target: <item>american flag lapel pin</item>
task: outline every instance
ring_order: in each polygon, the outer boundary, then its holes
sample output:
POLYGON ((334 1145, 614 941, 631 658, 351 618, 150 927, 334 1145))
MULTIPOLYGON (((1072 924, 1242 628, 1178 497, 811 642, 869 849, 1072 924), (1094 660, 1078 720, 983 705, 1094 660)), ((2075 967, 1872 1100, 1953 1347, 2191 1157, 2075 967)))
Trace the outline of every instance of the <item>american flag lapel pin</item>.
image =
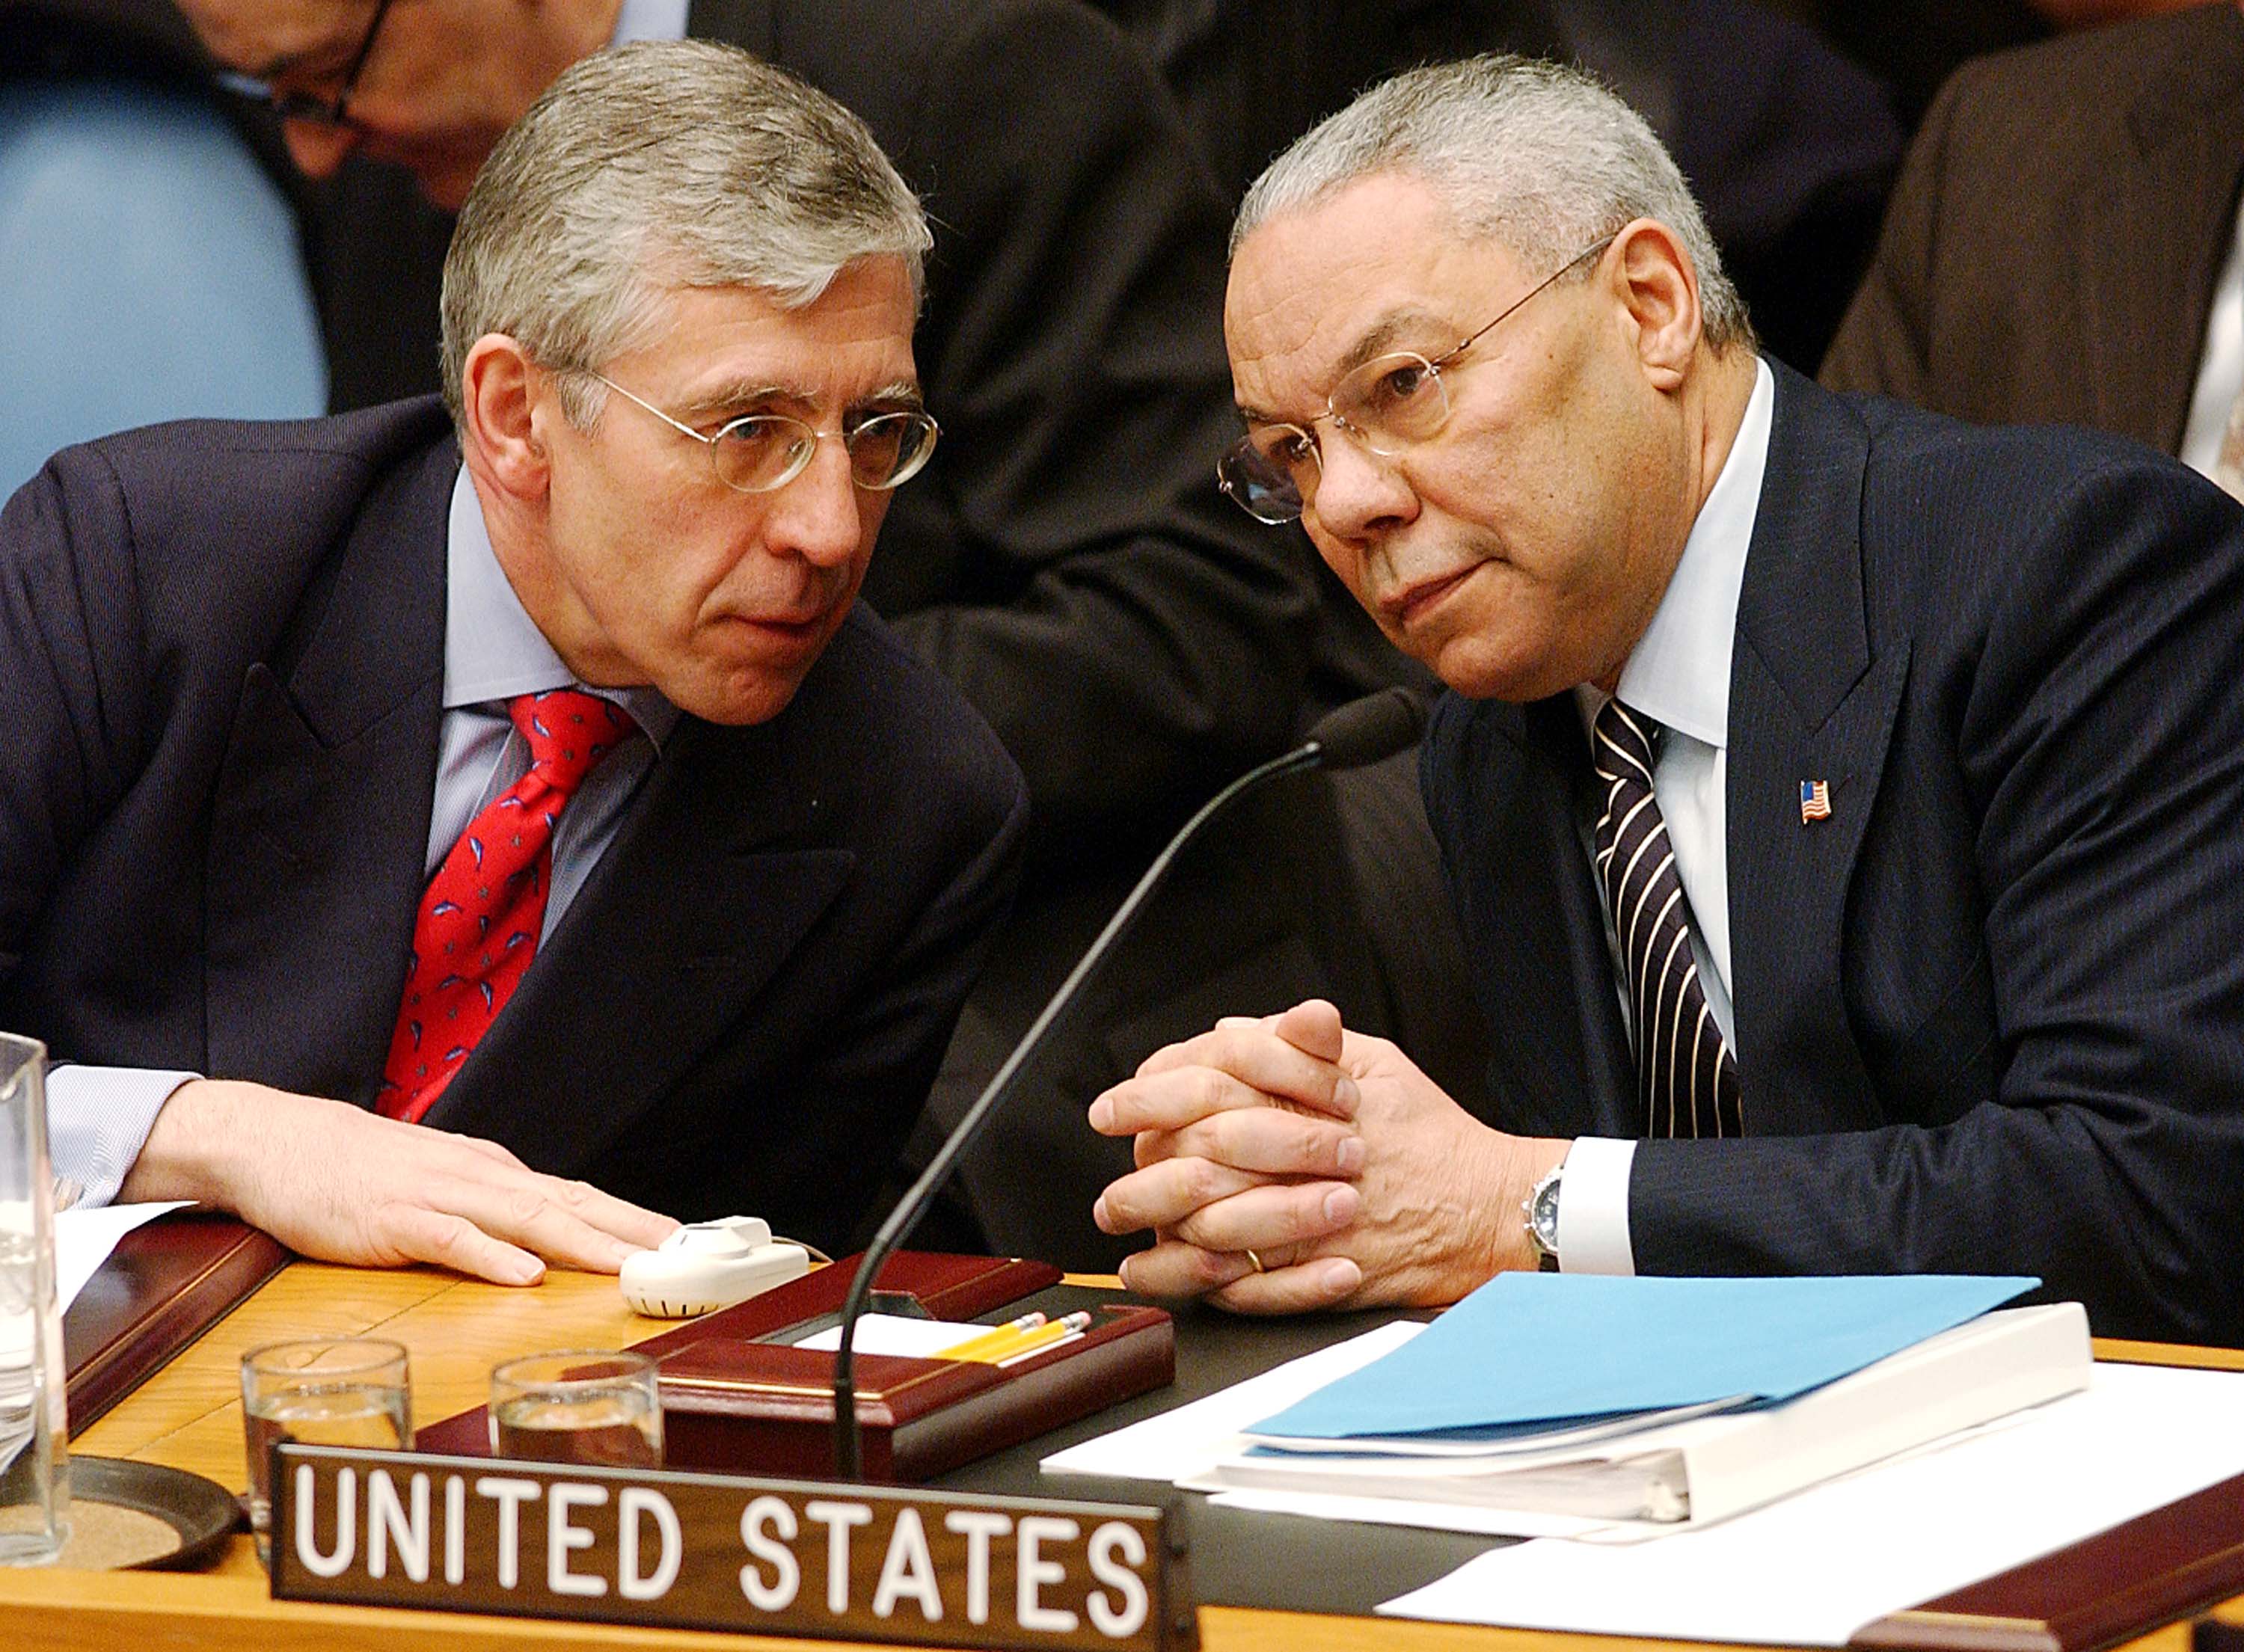
POLYGON ((1828 783, 1822 779, 1801 781, 1800 789, 1800 808, 1802 825, 1829 819, 1831 812, 1828 783))

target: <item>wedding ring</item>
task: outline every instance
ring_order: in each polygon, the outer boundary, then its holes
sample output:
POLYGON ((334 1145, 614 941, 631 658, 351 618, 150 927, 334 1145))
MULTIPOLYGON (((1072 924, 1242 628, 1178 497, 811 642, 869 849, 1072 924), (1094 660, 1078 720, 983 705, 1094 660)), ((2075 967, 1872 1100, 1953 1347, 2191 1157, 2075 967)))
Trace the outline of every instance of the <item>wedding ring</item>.
POLYGON ((1255 1272, 1259 1274, 1266 1271, 1265 1264, 1256 1251, 1251 1248, 1247 1248, 1244 1252, 1251 1263, 1255 1272))

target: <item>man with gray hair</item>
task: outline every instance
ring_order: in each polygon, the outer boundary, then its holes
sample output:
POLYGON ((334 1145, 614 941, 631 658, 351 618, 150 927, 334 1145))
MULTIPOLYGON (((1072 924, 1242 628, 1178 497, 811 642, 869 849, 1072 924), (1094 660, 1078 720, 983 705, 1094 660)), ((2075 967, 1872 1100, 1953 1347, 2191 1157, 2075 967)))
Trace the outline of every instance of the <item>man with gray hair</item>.
POLYGON ((1491 1036, 1484 1095, 1455 1097, 1315 1001, 1164 1049, 1091 1109, 1097 1129, 1136 1137, 1137 1168, 1101 1196, 1100 1225, 1156 1237, 1125 1269, 1132 1286, 1251 1311, 1454 1299, 1503 1268, 1733 1274, 1938 1271, 2035 1274, 2107 1335, 2244 1340, 2244 705, 2231 687, 2244 613, 2244 516, 2204 480, 2142 448, 2075 430, 1976 429, 1880 400, 1835 396, 1761 359, 1681 179, 1640 119, 1590 80, 1558 67, 1485 57, 1402 76, 1328 120, 1273 165, 1245 201, 1234 239, 1226 325, 1246 436, 1222 461, 1231 496, 1265 522, 1301 521, 1324 558, 1396 641, 1446 679, 1421 772, 1491 1036))
POLYGON ((595 57, 560 77, 501 144, 466 204, 444 281, 446 394, 304 424, 160 426, 60 453, 0 516, 0 1023, 49 1043, 57 1165, 92 1198, 193 1198, 235 1210, 308 1255, 361 1263, 437 1262, 507 1283, 534 1282, 545 1262, 608 1270, 687 1218, 749 1210, 813 1244, 844 1241, 920 1108, 990 930, 1009 898, 1026 803, 1019 775, 980 718, 855 602, 888 501, 933 448, 910 344, 928 232, 918 205, 856 118, 824 95, 730 47, 676 42, 595 57))

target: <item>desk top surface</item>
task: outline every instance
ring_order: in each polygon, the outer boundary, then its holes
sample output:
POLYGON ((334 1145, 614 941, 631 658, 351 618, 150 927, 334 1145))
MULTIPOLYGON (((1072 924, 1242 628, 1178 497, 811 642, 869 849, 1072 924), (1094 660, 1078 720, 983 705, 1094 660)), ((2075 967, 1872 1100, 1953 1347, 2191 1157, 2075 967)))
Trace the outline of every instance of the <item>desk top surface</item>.
MULTIPOLYGON (((508 1290, 425 1269, 377 1272, 301 1262, 289 1267, 73 1443, 78 1453, 139 1459, 187 1469, 236 1490, 247 1482, 237 1362, 242 1352, 267 1341, 316 1335, 376 1334, 410 1347, 416 1419, 427 1423, 483 1403, 491 1365, 511 1355, 560 1346, 618 1346, 645 1339, 651 1325, 625 1308, 612 1278, 555 1272, 536 1289, 508 1290)), ((13 1645, 30 1652, 131 1642, 179 1649, 239 1646, 252 1625, 261 1652, 323 1647, 394 1652, 402 1635, 416 1647, 459 1652, 592 1645, 687 1649, 741 1644, 734 1636, 274 1602, 248 1538, 239 1538, 215 1571, 186 1574, 81 1573, 51 1569, 0 1570, 0 1606, 13 1645)), ((1368 1652, 1427 1652, 1444 1647, 1502 1652, 1565 1646, 1571 1652, 1686 1647, 1686 1642, 1636 1642, 1207 1606, 1200 1615, 1209 1652, 1363 1649, 1368 1652)), ((2102 1357, 2244 1369, 2244 1352, 2101 1342, 2102 1357)), ((2187 1628, 2177 1624, 2134 1643, 2128 1652, 2187 1652, 2187 1628)), ((767 1640, 758 1644, 831 1648, 837 1643, 767 1640)))

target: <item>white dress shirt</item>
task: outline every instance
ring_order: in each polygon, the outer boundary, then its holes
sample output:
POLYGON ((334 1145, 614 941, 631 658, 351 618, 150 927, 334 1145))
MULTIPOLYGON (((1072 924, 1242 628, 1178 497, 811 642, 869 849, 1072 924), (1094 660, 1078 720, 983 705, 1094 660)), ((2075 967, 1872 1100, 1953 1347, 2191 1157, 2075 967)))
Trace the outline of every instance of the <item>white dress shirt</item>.
MULTIPOLYGON (((530 752, 509 718, 504 701, 514 695, 580 686, 523 608, 493 551, 472 484, 463 469, 455 482, 448 524, 445 657, 437 769, 424 871, 430 877, 471 819, 528 772, 530 752)), ((136 1159, 163 1104, 180 1085, 203 1075, 192 1072, 72 1064, 56 1067, 47 1082, 51 1156, 56 1174, 79 1183, 81 1207, 109 1203, 136 1159)), ((615 837, 623 813, 679 719, 679 711, 653 689, 589 689, 628 711, 645 738, 625 740, 585 777, 557 825, 544 933, 551 933, 615 837)))
MULTIPOLYGON (((1756 380, 1735 440, 1693 527, 1662 602, 1619 677, 1618 698, 1664 728, 1652 783, 1692 914, 1691 945, 1709 1009, 1746 1075, 1746 1054, 1737 1047, 1730 994, 1730 937, 1725 823, 1728 697, 1739 599, 1766 468, 1773 413, 1774 380, 1767 362, 1757 362, 1756 380)), ((1559 1266, 1566 1271, 1633 1274, 1627 1190, 1635 1142, 1583 1136, 1573 1143, 1566 1157, 1558 1232, 1559 1266)), ((1608 911, 1607 933, 1625 1022, 1632 1018, 1618 942, 1608 911)), ((1575 691, 1586 730, 1609 698, 1586 684, 1575 691)), ((1594 866, 1594 846, 1585 820, 1584 846, 1594 866)))
POLYGON ((2244 390, 2244 214, 2240 214, 2226 261, 2215 287, 2194 393, 2179 455, 2183 463, 2209 477, 2213 475, 2231 410, 2244 390))

